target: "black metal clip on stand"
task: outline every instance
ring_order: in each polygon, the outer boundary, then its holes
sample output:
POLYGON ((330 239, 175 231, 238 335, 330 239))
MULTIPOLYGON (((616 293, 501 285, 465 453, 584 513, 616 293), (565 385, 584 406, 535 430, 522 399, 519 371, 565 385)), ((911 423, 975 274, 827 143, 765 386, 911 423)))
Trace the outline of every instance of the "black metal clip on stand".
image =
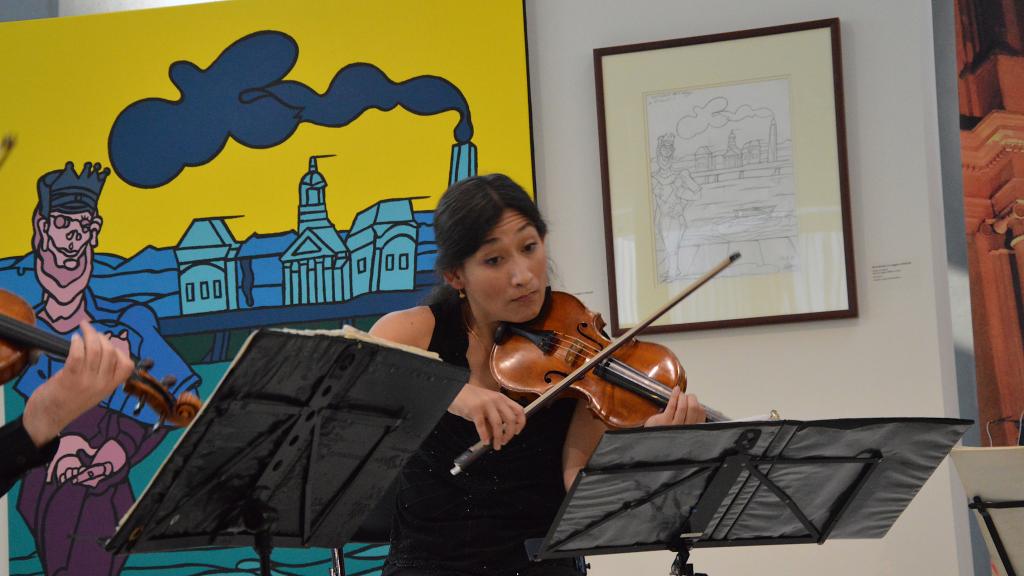
POLYGON ((881 538, 971 423, 966 420, 913 418, 882 418, 815 421, 736 422, 607 432, 589 462, 574 483, 544 541, 530 555, 537 559, 669 549, 677 553, 672 575, 698 576, 688 558, 694 548, 809 543, 823 544, 829 538, 881 538))
POLYGON ((412 353, 333 333, 262 330, 253 333, 213 394, 133 508, 126 515, 105 547, 116 553, 167 551, 216 546, 252 546, 258 551, 262 575, 271 575, 271 546, 340 548, 354 536, 386 493, 403 464, 432 429, 468 377, 466 370, 412 353))

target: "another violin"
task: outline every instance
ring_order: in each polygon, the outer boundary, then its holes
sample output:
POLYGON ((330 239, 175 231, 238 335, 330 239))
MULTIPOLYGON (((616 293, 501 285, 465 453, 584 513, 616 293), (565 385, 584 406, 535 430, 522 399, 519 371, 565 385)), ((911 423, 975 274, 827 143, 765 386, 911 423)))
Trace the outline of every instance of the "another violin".
MULTIPOLYGON (((589 310, 575 296, 562 292, 550 292, 540 315, 528 324, 503 324, 499 326, 490 358, 491 372, 498 383, 513 397, 537 397, 610 344, 610 339, 603 334, 604 322, 600 315, 589 310)), ((685 371, 674 353, 663 345, 633 340, 624 344, 608 359, 572 383, 566 393, 586 400, 591 410, 610 428, 630 428, 642 426, 648 418, 664 410, 675 387, 686 389, 685 371)))
MULTIPOLYGON (((70 349, 70 342, 35 326, 35 315, 31 307, 23 299, 8 291, 0 289, 0 383, 9 381, 24 371, 36 351, 64 360, 70 349)), ((140 361, 133 373, 123 385, 125 393, 140 400, 135 413, 141 412, 143 404, 148 405, 160 416, 161 420, 180 426, 186 426, 193 420, 201 405, 199 398, 190 392, 181 393, 176 400, 169 390, 176 380, 172 375, 158 381, 146 371, 153 366, 151 361, 140 361)))

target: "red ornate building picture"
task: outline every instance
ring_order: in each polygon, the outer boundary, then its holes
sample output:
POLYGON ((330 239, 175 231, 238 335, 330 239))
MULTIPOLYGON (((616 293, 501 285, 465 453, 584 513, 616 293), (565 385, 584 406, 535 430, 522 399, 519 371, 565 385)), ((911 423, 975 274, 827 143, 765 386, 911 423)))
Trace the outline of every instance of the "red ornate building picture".
POLYGON ((1014 445, 1018 443, 1018 422, 1024 412, 1024 307, 1022 297, 1024 277, 1024 0, 956 0, 957 63, 959 78, 959 103, 964 205, 978 393, 979 417, 984 445, 1014 445))

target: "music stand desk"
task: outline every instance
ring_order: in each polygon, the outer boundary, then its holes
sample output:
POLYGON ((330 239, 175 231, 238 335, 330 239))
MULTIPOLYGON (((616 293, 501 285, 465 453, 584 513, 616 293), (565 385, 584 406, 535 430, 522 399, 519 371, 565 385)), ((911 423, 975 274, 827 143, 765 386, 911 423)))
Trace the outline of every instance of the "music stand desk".
POLYGON ((263 330, 254 331, 213 393, 141 497, 123 519, 106 549, 119 553, 178 550, 207 547, 255 546, 265 575, 270 573, 270 546, 342 548, 392 484, 401 467, 429 433, 468 378, 467 370, 415 353, 367 341, 365 333, 338 331, 263 330))
MULTIPOLYGON (((679 553, 679 562, 685 564, 690 548, 807 543, 822 543, 830 538, 881 538, 971 423, 967 420, 916 418, 875 418, 808 421, 735 422, 614 431, 605 434, 587 465, 577 477, 545 539, 532 554, 537 559, 669 549, 679 553)), ((680 566, 681 573, 692 574, 692 566, 680 566)))

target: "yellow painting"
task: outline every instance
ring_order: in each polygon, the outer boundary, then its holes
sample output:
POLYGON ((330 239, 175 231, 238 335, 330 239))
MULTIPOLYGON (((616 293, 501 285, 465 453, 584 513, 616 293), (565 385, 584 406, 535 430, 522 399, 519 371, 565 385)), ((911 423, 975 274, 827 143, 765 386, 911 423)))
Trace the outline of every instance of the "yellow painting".
MULTIPOLYGON (((521 0, 351 1, 239 0, 193 6, 0 24, 0 52, 11 55, 0 64, 0 188, 5 198, 0 217, 0 285, 33 305, 38 327, 68 339, 85 318, 135 357, 152 359, 156 376, 171 376, 170 391, 208 396, 248 333, 261 326, 337 327, 343 322, 365 327, 387 311, 419 304, 435 282, 432 208, 449 184, 477 173, 506 172, 532 193, 533 173, 523 6, 521 0)), ((257 560, 251 549, 237 549, 112 556, 101 545, 149 481, 181 433, 118 391, 65 430, 53 461, 29 473, 7 497, 10 574, 177 575, 256 573, 257 560)), ((6 420, 16 417, 31 392, 62 364, 45 355, 3 390, 6 420)), ((327 574, 329 550, 277 550, 274 556, 275 574, 327 574)), ((378 547, 349 558, 350 573, 372 573, 387 550, 378 547)))

